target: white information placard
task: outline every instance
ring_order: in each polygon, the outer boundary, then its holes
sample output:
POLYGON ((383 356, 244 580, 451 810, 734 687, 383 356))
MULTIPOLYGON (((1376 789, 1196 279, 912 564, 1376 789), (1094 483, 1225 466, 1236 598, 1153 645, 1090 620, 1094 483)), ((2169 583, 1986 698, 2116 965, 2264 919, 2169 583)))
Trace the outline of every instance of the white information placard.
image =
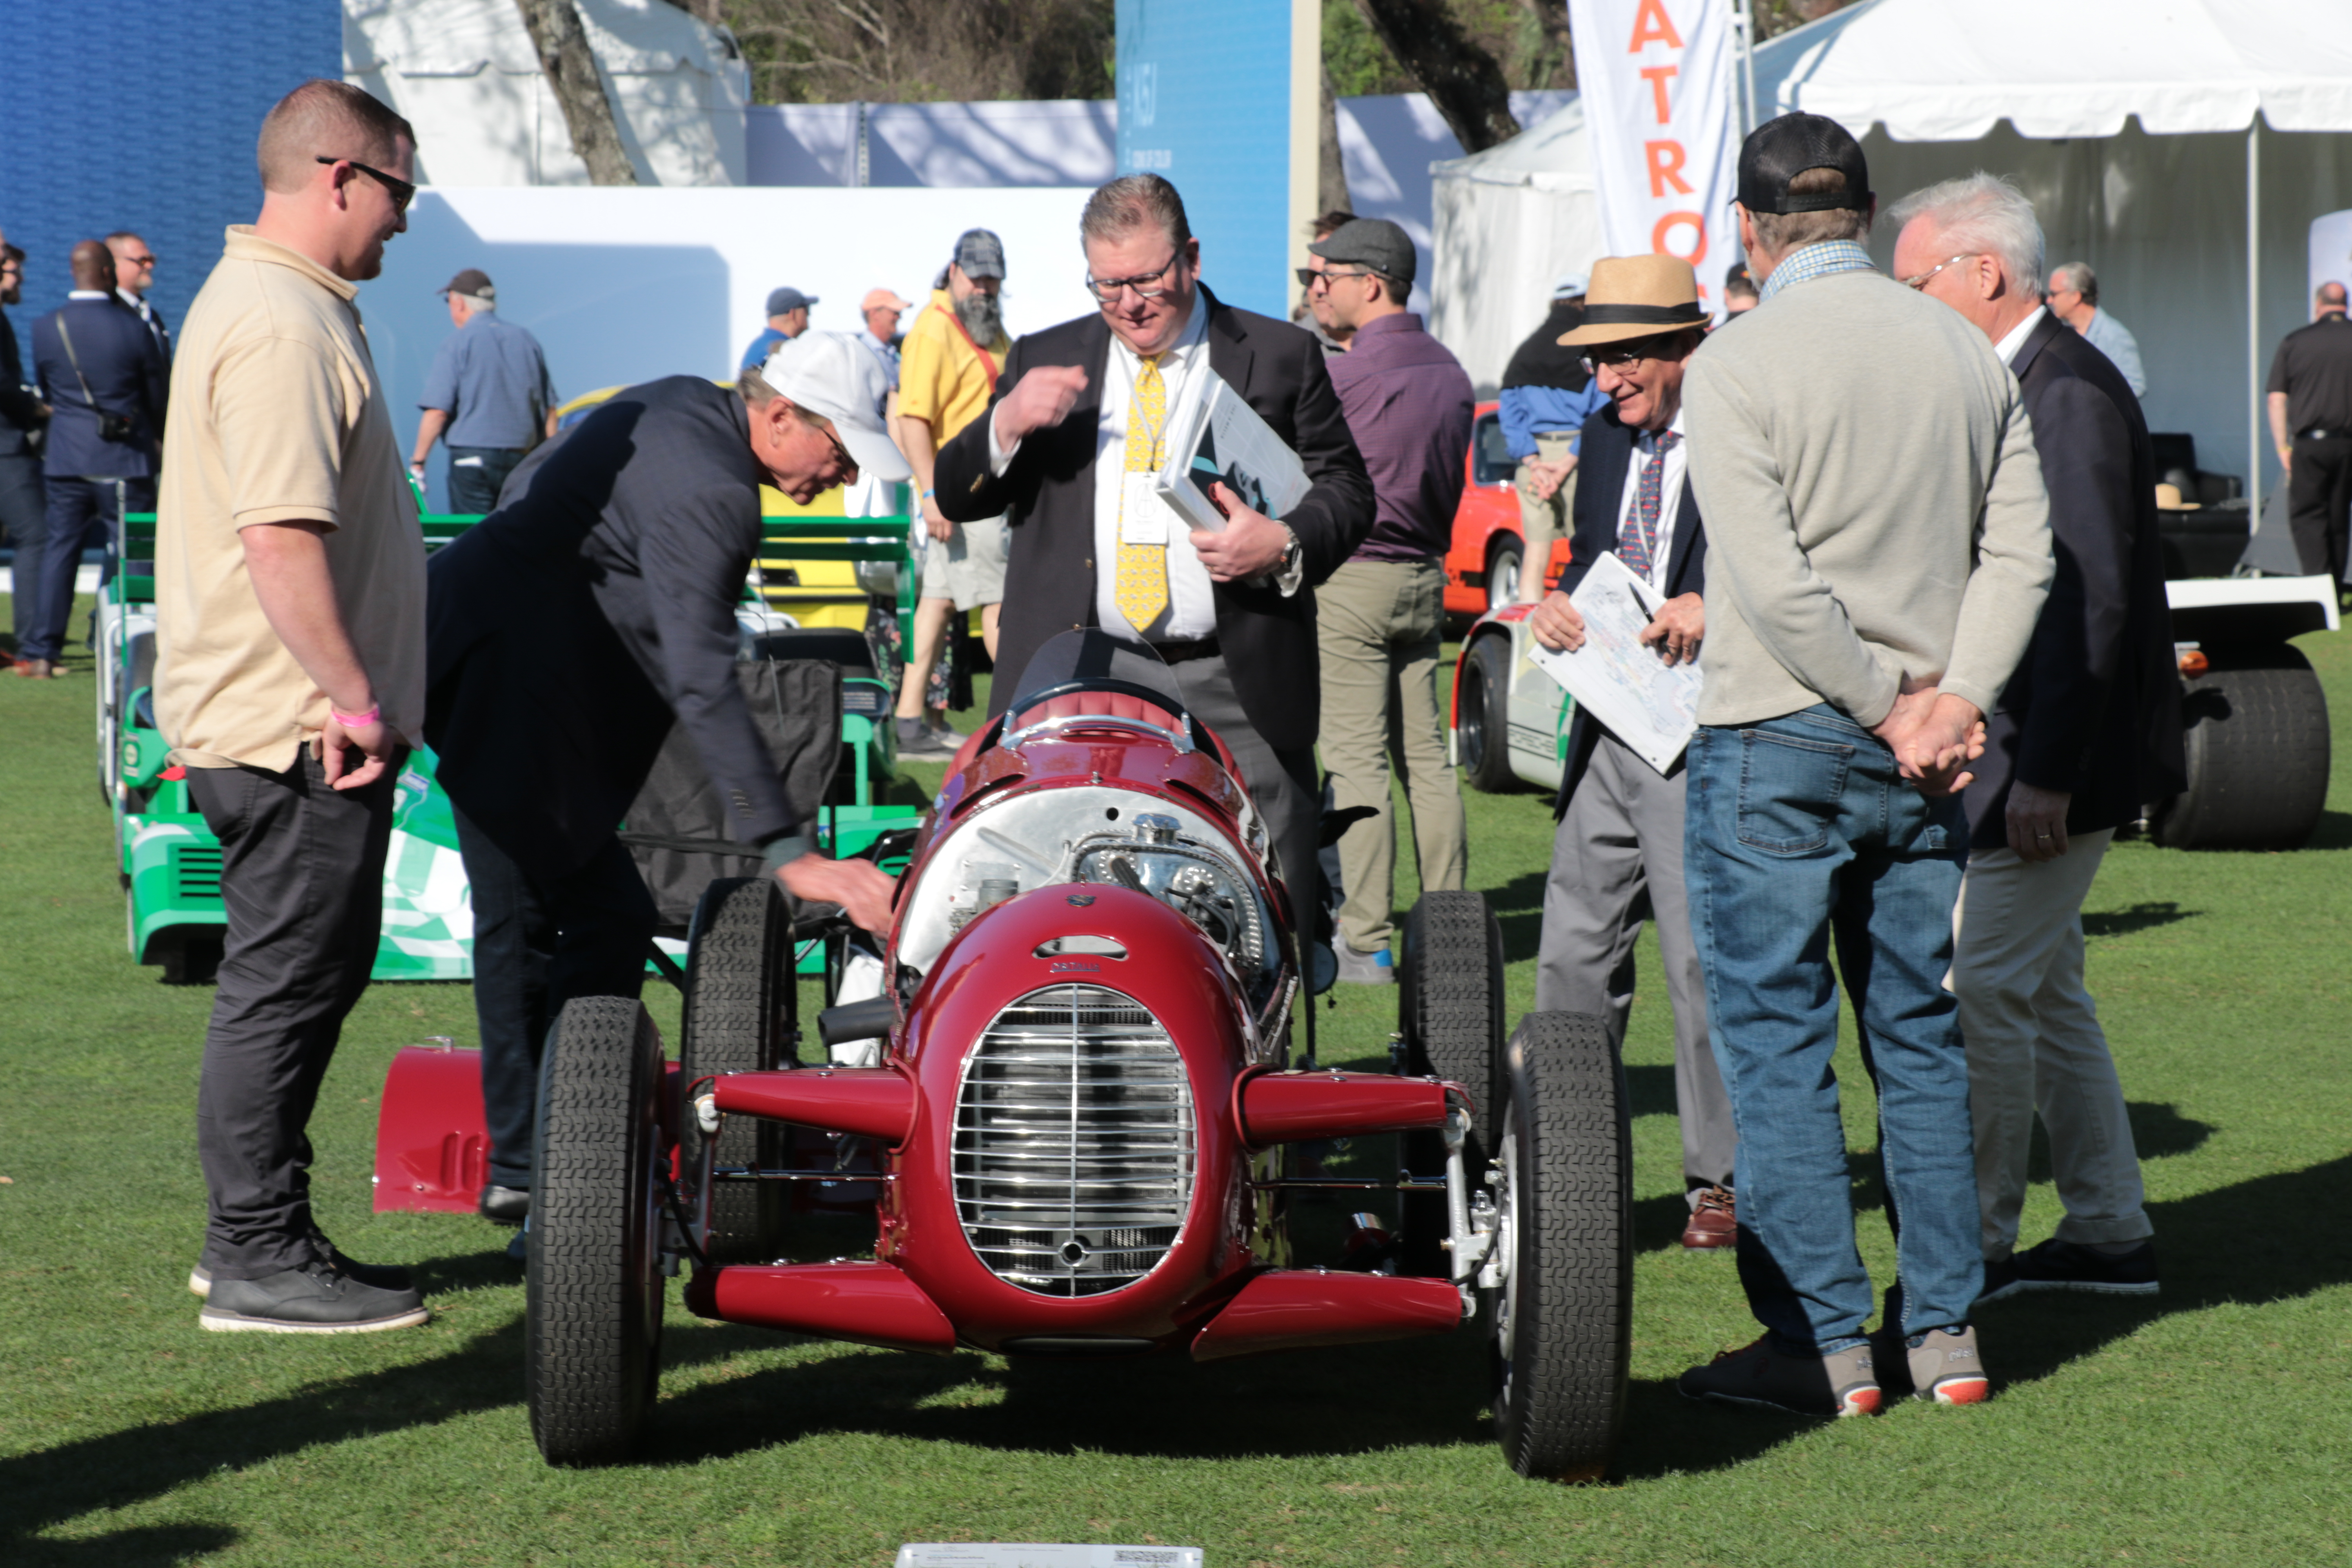
POLYGON ((1675 764, 1695 731, 1702 674, 1695 660, 1668 666, 1654 648, 1638 640, 1664 602, 1660 595, 1609 552, 1600 555, 1570 599, 1585 623, 1586 640, 1574 653, 1550 649, 1529 638, 1528 656, 1625 744, 1663 775, 1675 764))

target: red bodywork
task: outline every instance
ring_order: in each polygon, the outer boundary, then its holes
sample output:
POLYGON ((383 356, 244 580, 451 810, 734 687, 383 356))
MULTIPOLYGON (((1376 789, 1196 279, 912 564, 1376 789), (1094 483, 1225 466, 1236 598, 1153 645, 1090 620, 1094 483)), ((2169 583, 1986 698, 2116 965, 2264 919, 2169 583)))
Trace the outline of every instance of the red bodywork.
MULTIPOLYGON (((1515 465, 1508 464, 1500 437, 1498 403, 1483 403, 1476 406, 1473 439, 1465 462, 1465 484, 1453 526, 1451 547, 1444 558, 1445 583, 1444 606, 1448 613, 1475 617, 1489 609, 1486 578, 1497 544, 1507 537, 1525 554, 1525 539, 1515 480, 1515 465)), ((1549 562, 1543 566, 1546 585, 1552 584, 1570 558, 1566 534, 1554 544, 1549 562)), ((1534 563, 1523 562, 1523 570, 1533 569, 1534 563)))
MULTIPOLYGON (((1235 965, 1193 921, 1152 893, 1091 880, 1040 886, 980 910, 949 938, 910 994, 901 992, 882 1068, 740 1074, 714 1082, 718 1108, 886 1140, 876 1262, 701 1268, 686 1294, 690 1308, 705 1316, 917 1350, 945 1351, 959 1343, 995 1351, 1071 1353, 1186 1348, 1201 1358, 1447 1331, 1460 1321, 1460 1295, 1448 1281, 1286 1268, 1278 1201, 1254 1184, 1281 1166, 1263 1147, 1290 1141, 1442 1126, 1454 1086, 1371 1074, 1272 1072, 1235 965), (1140 1279, 1094 1295, 1049 1295, 998 1277, 966 1238, 955 1184, 958 1104, 969 1052, 1011 1003, 1045 989, 1076 984, 1115 991, 1148 1010, 1181 1057, 1192 1115, 1191 1192, 1175 1241, 1140 1279)), ((927 874, 954 875, 931 863, 968 816, 1032 792, 1085 789, 1089 809, 1119 792, 1127 816, 1174 805, 1221 828, 1277 922, 1283 905, 1251 850, 1252 812, 1222 747, 1185 749, 1181 717, 1130 696, 1083 691, 972 738, 936 801, 900 885, 886 973, 899 974, 913 893, 927 874), (1000 737, 1046 719, 1060 728, 1006 747, 1000 737)), ((1282 930, 1285 980, 1290 979, 1289 933, 1282 930)))

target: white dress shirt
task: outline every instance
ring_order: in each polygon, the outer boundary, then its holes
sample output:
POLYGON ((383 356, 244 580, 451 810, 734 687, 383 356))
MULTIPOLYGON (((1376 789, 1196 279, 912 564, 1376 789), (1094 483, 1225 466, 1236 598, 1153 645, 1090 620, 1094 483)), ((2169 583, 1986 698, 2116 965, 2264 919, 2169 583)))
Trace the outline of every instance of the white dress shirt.
POLYGON ((2048 312, 2045 306, 2038 306, 1996 344, 1996 352, 2006 366, 2011 363, 2033 329, 2048 312))
MULTIPOLYGON (((1680 407, 1666 428, 1682 438, 1664 454, 1655 543, 1646 581, 1663 595, 1687 468, 1688 443, 1680 407)), ((1644 430, 1637 435, 1627 468, 1618 511, 1620 539, 1630 523, 1637 526, 1639 485, 1644 469, 1658 459, 1656 437, 1644 430)))
MULTIPOLYGON (((1114 331, 1107 363, 1097 426, 1095 468, 1095 549, 1097 624, 1113 634, 1136 634, 1117 603, 1117 581, 1129 406, 1142 359, 1114 331)), ((1142 634, 1149 642, 1188 641, 1213 637, 1217 630, 1214 583, 1190 542, 1191 526, 1181 514, 1154 500, 1165 513, 1169 609, 1142 634)), ((1209 371, 1209 354, 1205 342, 1209 310, 1196 293, 1192 313, 1172 346, 1159 357, 1167 412, 1172 421, 1195 375, 1209 371)), ((992 415, 989 431, 992 472, 1002 476, 1020 446, 1002 447, 992 415)), ((1286 595, 1296 591, 1297 578, 1286 576, 1279 583, 1286 595)))

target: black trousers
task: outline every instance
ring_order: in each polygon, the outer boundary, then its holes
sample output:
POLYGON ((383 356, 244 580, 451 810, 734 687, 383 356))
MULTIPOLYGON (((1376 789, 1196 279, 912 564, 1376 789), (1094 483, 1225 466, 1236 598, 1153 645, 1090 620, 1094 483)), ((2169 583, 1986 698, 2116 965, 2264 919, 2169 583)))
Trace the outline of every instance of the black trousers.
POLYGON ((2344 583, 2347 558, 2347 529, 2352 529, 2352 437, 2339 436, 2319 440, 2298 437, 2293 443, 2288 495, 2290 524, 2303 571, 2307 574, 2326 574, 2333 583, 2344 583))
POLYGON ((449 450, 448 492, 452 512, 461 514, 487 514, 497 510, 499 494, 506 479, 528 453, 520 449, 451 447, 449 450))
POLYGON ((308 750, 282 773, 249 767, 189 769, 190 792, 224 851, 221 887, 228 918, 218 985, 204 1049, 197 1110, 198 1148, 208 1190, 209 1217, 202 1260, 216 1279, 257 1279, 323 1259, 310 1213, 307 1124, 345 1018, 366 987, 380 936, 383 872, 391 831, 396 766, 362 789, 334 792, 308 750))
POLYGON ((453 802, 453 816, 469 885, 474 923, 474 984, 487 1123, 491 1143, 489 1180, 500 1187, 529 1188, 532 1184, 532 1150, 539 1072, 549 1031, 568 1000, 580 996, 639 996, 657 911, 630 854, 612 837, 578 869, 551 881, 535 880, 453 802))
POLYGON ((15 635, 19 650, 25 645, 37 618, 38 585, 47 540, 47 504, 42 459, 35 454, 23 453, 0 456, 0 531, 13 548, 11 596, 15 635))

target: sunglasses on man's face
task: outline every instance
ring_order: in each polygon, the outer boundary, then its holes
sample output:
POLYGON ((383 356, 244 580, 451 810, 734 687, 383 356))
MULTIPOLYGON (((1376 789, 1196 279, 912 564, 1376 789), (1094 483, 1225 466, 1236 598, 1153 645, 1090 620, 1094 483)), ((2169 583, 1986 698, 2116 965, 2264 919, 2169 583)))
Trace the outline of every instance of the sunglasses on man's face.
POLYGON ((393 201, 396 215, 404 215, 416 195, 418 187, 415 183, 403 180, 355 160, 319 155, 313 159, 317 163, 330 165, 339 163, 348 163, 353 169, 373 178, 383 187, 393 201))

